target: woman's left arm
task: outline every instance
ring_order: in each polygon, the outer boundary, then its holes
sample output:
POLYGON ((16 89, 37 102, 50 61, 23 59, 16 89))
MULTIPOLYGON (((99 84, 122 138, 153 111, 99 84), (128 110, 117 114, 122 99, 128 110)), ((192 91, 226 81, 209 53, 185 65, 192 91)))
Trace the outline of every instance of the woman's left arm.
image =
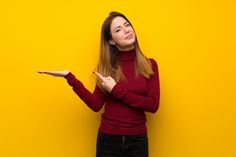
POLYGON ((145 96, 138 95, 131 92, 126 89, 125 86, 122 85, 118 82, 113 88, 111 92, 111 94, 112 94, 116 97, 123 100, 125 103, 131 105, 129 106, 140 108, 144 110, 149 112, 154 113, 158 110, 159 106, 160 94, 160 87, 159 78, 158 67, 156 62, 154 59, 150 59, 152 66, 154 74, 152 75, 148 81, 147 89, 148 91, 147 95, 145 96))

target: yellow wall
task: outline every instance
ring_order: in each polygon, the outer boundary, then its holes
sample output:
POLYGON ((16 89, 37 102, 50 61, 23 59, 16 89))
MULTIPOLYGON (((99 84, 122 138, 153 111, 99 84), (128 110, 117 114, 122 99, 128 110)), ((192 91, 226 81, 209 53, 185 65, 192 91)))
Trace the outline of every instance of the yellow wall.
POLYGON ((93 0, 87 1, 67 0, 0 0, 0 58, 1 74, 0 81, 1 85, 0 114, 0 157, 92 157, 95 153, 96 135, 100 120, 101 112, 97 113, 92 112, 74 93, 63 78, 58 78, 37 74, 37 70, 60 70, 69 69, 80 79, 89 90, 93 90, 95 80, 92 74, 98 60, 100 33, 101 24, 110 11, 114 10, 122 12, 129 18, 136 30, 142 50, 149 57, 154 58, 158 61, 161 85, 161 101, 159 111, 155 114, 148 114, 148 121, 150 152, 150 157, 236 157, 235 145, 236 137, 236 85, 235 80, 236 62, 235 0, 165 0, 161 1, 155 0, 138 1, 134 0, 93 0))

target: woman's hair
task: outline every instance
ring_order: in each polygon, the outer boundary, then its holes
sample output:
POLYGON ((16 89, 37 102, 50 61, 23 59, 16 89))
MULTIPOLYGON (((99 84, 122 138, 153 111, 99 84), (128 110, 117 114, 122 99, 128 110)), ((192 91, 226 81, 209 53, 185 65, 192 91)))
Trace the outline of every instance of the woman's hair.
MULTIPOLYGON (((102 26, 101 34, 100 47, 100 56, 99 63, 97 69, 98 72, 104 76, 112 76, 115 80, 116 82, 120 80, 125 80, 125 78, 118 63, 118 55, 119 51, 117 47, 114 45, 109 44, 109 40, 112 39, 111 33, 110 30, 111 24, 114 18, 118 16, 124 18, 131 25, 132 29, 133 27, 129 20, 122 14, 118 12, 110 12, 109 16, 106 18, 102 26)), ((152 67, 150 62, 146 56, 145 58, 145 56, 140 49, 137 38, 137 35, 134 44, 136 53, 135 66, 136 75, 141 74, 145 76, 146 78, 150 78, 150 77, 153 73, 152 67)), ((97 78, 97 84, 100 88, 101 84, 101 80, 97 78)))

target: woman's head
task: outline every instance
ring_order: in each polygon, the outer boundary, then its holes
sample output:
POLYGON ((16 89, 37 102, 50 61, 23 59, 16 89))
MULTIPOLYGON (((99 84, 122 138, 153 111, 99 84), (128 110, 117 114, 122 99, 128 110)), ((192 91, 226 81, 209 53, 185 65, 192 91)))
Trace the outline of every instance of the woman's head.
POLYGON ((119 50, 129 50, 134 48, 135 38, 135 33, 133 28, 130 22, 123 14, 116 12, 111 12, 110 15, 105 21, 102 28, 102 33, 101 35, 103 36, 104 44, 109 44, 109 45, 114 47, 114 46, 119 50))
MULTIPOLYGON (((124 78, 118 62, 118 55, 119 51, 127 51, 133 49, 135 49, 136 53, 136 74, 142 73, 145 77, 149 78, 149 77, 153 72, 151 68, 150 62, 148 60, 141 51, 138 42, 134 29, 132 25, 128 19, 127 20, 126 16, 118 12, 110 12, 109 16, 106 18, 102 26, 101 34, 100 47, 100 59, 98 67, 98 71, 105 76, 111 76, 117 81, 124 78)), ((99 81, 98 79, 98 83, 99 85, 99 81)))

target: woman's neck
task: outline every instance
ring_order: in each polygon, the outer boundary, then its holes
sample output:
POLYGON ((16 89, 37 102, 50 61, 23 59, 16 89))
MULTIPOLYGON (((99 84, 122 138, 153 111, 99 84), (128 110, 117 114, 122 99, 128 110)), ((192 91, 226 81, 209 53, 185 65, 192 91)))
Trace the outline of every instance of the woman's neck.
POLYGON ((124 47, 121 47, 117 45, 118 50, 121 51, 129 51, 133 49, 134 49, 134 44, 124 47))
POLYGON ((127 50, 123 51, 125 50, 119 50, 118 55, 119 62, 120 61, 134 61, 136 57, 136 52, 134 47, 133 49, 127 50))

